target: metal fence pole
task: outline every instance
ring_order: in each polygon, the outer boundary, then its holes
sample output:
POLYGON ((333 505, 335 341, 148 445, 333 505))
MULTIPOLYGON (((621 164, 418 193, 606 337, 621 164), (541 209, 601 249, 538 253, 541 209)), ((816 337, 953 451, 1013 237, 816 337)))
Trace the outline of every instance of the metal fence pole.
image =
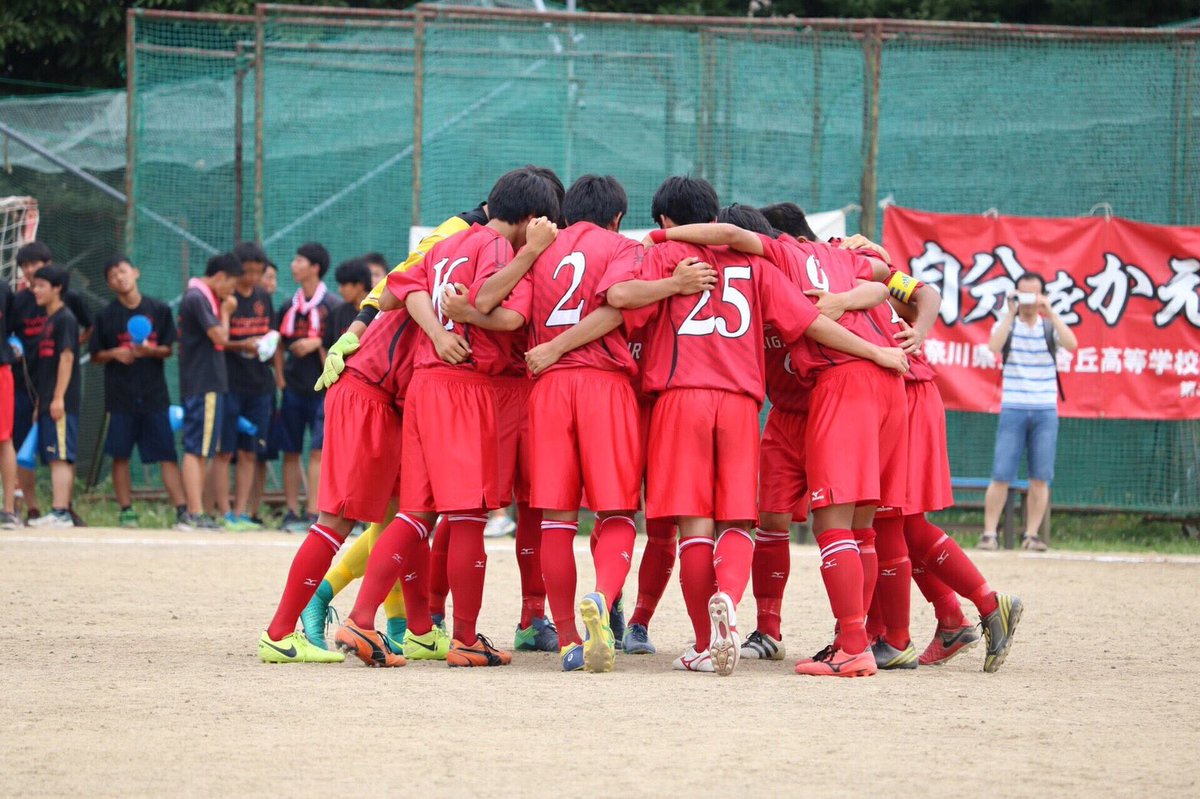
POLYGON ((234 145, 234 219, 233 230, 234 244, 242 241, 243 193, 243 118, 245 66, 243 62, 244 56, 244 47, 242 41, 235 44, 235 74, 234 145))
POLYGON ((863 131, 863 159, 860 204, 862 208, 862 233, 868 237, 875 240, 878 236, 876 197, 877 193, 877 166, 879 139, 880 93, 881 73, 882 23, 867 28, 863 39, 864 61, 864 108, 863 131))
POLYGON ((425 20, 422 8, 418 5, 414 23, 414 49, 413 114, 412 135, 413 139, 412 166, 412 215, 411 224, 416 226, 421 224, 421 191, 422 181, 424 80, 425 20))
POLYGON ((136 129, 136 30, 137 9, 129 8, 126 15, 126 65, 127 81, 126 112, 126 157, 124 186, 125 190, 125 215, 124 248, 135 260, 140 257, 134 252, 136 207, 135 199, 136 129))
POLYGON ((260 4, 255 7, 255 169, 254 196, 254 234, 256 242, 263 243, 265 236, 264 199, 264 174, 265 170, 264 157, 265 121, 264 111, 265 61, 265 6, 260 4))

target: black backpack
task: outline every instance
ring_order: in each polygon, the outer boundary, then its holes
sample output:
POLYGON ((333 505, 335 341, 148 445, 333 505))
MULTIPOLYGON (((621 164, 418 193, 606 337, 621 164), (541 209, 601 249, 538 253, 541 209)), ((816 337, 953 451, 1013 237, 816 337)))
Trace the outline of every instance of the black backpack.
MULTIPOLYGON (((1065 402, 1065 395, 1060 374, 1057 369, 1057 359, 1058 343, 1055 338, 1053 325, 1043 320, 1045 339, 1046 345, 1055 366, 1055 375, 1059 398, 1065 402)), ((1002 364, 1006 364, 1011 352, 1014 330, 1011 328, 1002 348, 1002 364)), ((1014 320, 1014 328, 1017 321, 1014 320)))

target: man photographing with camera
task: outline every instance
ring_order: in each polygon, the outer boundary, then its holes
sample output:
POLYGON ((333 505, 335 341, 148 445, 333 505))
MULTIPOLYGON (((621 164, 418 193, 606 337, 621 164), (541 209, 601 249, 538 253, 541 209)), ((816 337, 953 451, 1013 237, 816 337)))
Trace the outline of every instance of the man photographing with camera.
POLYGON ((984 531, 979 543, 981 549, 996 550, 998 545, 997 526, 1007 499, 1009 485, 1016 476, 1022 456, 1028 449, 1029 492, 1023 548, 1043 552, 1048 548, 1037 534, 1049 503, 1049 486, 1053 479, 1058 428, 1058 402, 1062 394, 1057 371, 1056 353, 1059 346, 1073 353, 1077 347, 1076 336, 1053 309, 1045 292, 1045 280, 1041 275, 1027 271, 1016 283, 1016 291, 1008 296, 1005 315, 993 327, 988 348, 1003 359, 1002 395, 991 482, 986 492, 984 531))

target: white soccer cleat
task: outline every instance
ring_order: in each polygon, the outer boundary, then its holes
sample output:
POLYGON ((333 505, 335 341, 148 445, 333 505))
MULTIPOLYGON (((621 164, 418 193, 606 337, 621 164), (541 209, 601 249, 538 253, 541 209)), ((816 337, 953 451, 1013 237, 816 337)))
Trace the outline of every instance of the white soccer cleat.
POLYGON ((485 538, 495 538, 504 537, 515 533, 516 528, 516 524, 508 515, 497 515, 489 517, 484 529, 483 534, 485 538))
POLYGON ((732 598, 722 592, 717 592, 709 599, 709 607, 712 634, 709 649, 715 672, 722 676, 732 675, 740 656, 741 642, 737 632, 735 607, 732 598))
POLYGON ((785 658, 785 648, 782 640, 778 640, 757 630, 750 634, 741 647, 741 657, 751 659, 780 661, 785 658))
POLYGON ((707 651, 699 652, 692 648, 688 648, 672 663, 673 669, 686 671, 711 673, 715 671, 711 654, 707 651))

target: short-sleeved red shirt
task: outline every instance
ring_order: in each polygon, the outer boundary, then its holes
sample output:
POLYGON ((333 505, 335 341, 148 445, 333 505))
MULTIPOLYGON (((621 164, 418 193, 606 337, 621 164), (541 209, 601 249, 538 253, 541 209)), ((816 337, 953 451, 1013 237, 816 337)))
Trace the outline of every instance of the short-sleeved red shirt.
MULTIPOLYGON (((837 293, 849 291, 855 287, 860 279, 871 279, 870 261, 859 254, 817 242, 799 241, 785 234, 777 240, 760 234, 766 257, 786 273, 790 281, 805 291, 817 289, 837 293)), ((856 361, 861 359, 805 338, 792 350, 793 364, 797 373, 803 377, 813 376, 825 368, 856 361)), ((838 321, 842 326, 866 341, 881 346, 891 346, 880 326, 864 311, 848 311, 838 321)))
MULTIPOLYGON (((569 329, 595 310, 607 304, 606 293, 613 285, 638 278, 644 248, 638 242, 588 222, 579 222, 559 232, 555 241, 537 260, 532 267, 533 295, 528 329, 530 346, 535 346, 549 342, 569 329)), ((576 367, 587 367, 635 374, 636 366, 623 328, 619 327, 603 337, 569 352, 546 371, 576 367)))
POLYGON ((650 248, 643 261, 642 278, 650 281, 669 277, 678 262, 687 257, 697 257, 717 270, 717 286, 712 292, 667 298, 637 321, 646 326, 642 359, 644 391, 655 394, 670 388, 706 388, 747 394, 762 403, 765 377, 763 327, 770 323, 788 344, 800 339, 819 314, 816 308, 780 270, 762 258, 733 251, 726 247, 704 247, 678 242, 669 242, 650 248))
MULTIPOLYGON (((413 292, 424 291, 430 294, 435 313, 447 330, 465 337, 472 350, 471 358, 454 368, 470 369, 488 375, 523 374, 523 334, 487 331, 444 318, 440 309, 439 298, 446 286, 456 284, 467 285, 473 302, 484 281, 508 263, 514 255, 509 241, 491 228, 475 224, 470 228, 436 244, 420 262, 407 271, 391 273, 387 279, 388 289, 402 301, 413 292)), ((421 334, 417 341, 414 369, 449 365, 440 359, 429 337, 421 334)), ((527 278, 521 281, 502 305, 528 318, 531 286, 527 278)))
POLYGON ((419 339, 425 337, 406 310, 402 308, 380 314, 367 329, 361 340, 359 349, 346 360, 346 370, 370 384, 378 386, 394 397, 396 407, 402 407, 413 371, 415 350, 419 339))

